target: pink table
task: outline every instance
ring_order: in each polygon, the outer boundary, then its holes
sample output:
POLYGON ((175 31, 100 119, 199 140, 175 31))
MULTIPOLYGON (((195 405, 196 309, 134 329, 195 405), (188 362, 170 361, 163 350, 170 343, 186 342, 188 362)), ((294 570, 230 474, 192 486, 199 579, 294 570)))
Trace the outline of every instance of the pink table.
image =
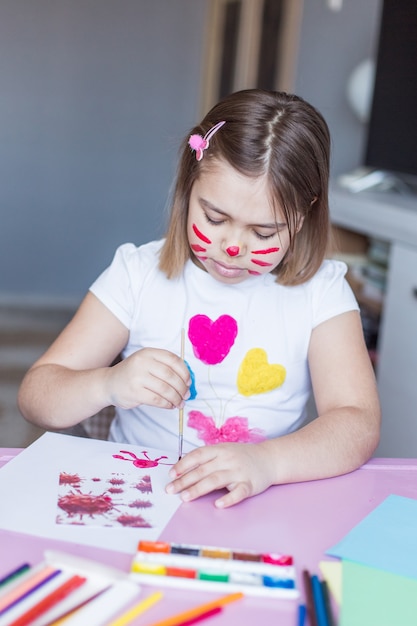
MULTIPOLYGON (((304 596, 301 578, 302 569, 307 568, 313 573, 319 573, 318 562, 326 558, 325 551, 342 538, 356 524, 390 494, 395 494, 417 498, 417 459, 374 459, 360 469, 347 475, 326 480, 273 487, 266 492, 224 511, 216 510, 213 505, 214 496, 210 495, 192 503, 183 504, 163 531, 161 539, 171 542, 224 546, 267 552, 285 552, 294 555, 302 601, 304 596)), ((64 542, 39 538, 0 530, 0 576, 26 560, 36 563, 42 560, 44 549, 55 549, 85 556, 129 572, 131 557, 125 554, 64 542)), ((297 626, 297 601, 246 597, 240 601, 226 607, 223 613, 208 620, 206 624, 216 626, 235 624, 251 626, 259 621, 264 626, 297 626)), ((134 622, 137 626, 148 624, 219 596, 219 593, 191 592, 165 588, 163 600, 134 622)), ((20 450, 0 449, 0 467, 20 450)), ((143 587, 147 595, 156 588, 143 587)))

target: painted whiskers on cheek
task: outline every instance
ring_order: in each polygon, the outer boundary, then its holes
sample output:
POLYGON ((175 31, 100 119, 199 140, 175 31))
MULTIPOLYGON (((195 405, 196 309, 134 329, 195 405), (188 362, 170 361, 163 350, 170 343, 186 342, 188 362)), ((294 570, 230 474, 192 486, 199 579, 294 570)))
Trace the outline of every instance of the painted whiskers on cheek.
POLYGON ((210 239, 203 234, 197 227, 194 223, 192 226, 194 232, 200 240, 208 244, 210 244, 212 243, 210 239))
MULTIPOLYGON (((207 248, 198 243, 190 244, 190 246, 197 258, 203 261, 208 258, 201 253, 207 253, 207 248)), ((193 231, 200 241, 209 245, 213 243, 204 233, 200 231, 196 224, 192 223, 192 227, 193 231)), ((277 247, 265 248, 267 249, 252 250, 250 254, 257 255, 267 255, 279 252, 281 248, 277 247)), ((265 268, 272 267, 275 263, 255 258, 251 258, 251 263, 260 267, 265 268)), ((226 250, 230 256, 236 256, 239 252, 239 247, 235 246, 231 246, 226 250)), ((248 273, 251 275, 260 275, 262 272, 248 269, 248 273)))
MULTIPOLYGON (((259 250, 251 251, 252 254, 264 255, 279 252, 281 248, 277 247, 272 247, 274 248, 270 248, 259 250)), ((258 259, 251 259, 251 262, 261 267, 269 267, 274 265, 274 263, 272 263, 258 259)), ((254 273, 257 274, 260 272, 256 272, 250 271, 250 273, 254 273)))
POLYGON ((275 247, 271 248, 267 248, 267 249, 251 251, 252 254, 269 254, 275 252, 277 252, 281 249, 278 247, 275 247))
MULTIPOLYGON (((201 260, 205 260, 208 258, 205 256, 203 256, 199 253, 205 253, 208 249, 198 244, 190 244, 191 249, 195 252, 197 257, 201 260)), ((212 244, 211 240, 201 232, 195 224, 193 223, 192 228, 197 237, 203 242, 207 244, 212 244)))

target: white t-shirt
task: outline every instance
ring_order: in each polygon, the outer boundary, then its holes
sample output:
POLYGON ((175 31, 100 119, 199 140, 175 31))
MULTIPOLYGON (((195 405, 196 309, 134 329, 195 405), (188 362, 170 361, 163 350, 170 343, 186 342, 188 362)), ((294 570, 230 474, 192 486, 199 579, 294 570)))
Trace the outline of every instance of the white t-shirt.
MULTIPOLYGON (((193 379, 192 396, 184 405, 184 453, 198 446, 226 441, 254 442, 283 435, 300 427, 305 420, 306 404, 311 392, 311 385, 307 357, 311 333, 318 324, 346 311, 358 310, 357 302, 345 278, 346 266, 343 262, 326 260, 313 278, 300 286, 280 286, 271 274, 250 277, 240 284, 227 285, 216 280, 189 260, 181 276, 170 280, 158 269, 158 254, 163 241, 156 241, 137 247, 129 242, 119 247, 111 264, 89 288, 100 300, 130 331, 128 343, 123 352, 123 358, 146 346, 165 349, 180 355, 181 343, 181 329, 185 329, 185 359, 193 379)), ((178 410, 161 409, 144 405, 130 410, 117 409, 110 434, 112 440, 172 451, 178 449, 178 410)))

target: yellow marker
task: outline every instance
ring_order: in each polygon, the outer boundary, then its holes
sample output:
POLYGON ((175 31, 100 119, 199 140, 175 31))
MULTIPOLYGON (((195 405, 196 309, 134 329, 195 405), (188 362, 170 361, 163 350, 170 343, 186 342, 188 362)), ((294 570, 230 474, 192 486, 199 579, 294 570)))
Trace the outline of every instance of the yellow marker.
POLYGON ((135 606, 128 610, 115 620, 107 626, 124 626, 128 624, 139 615, 143 613, 161 599, 163 596, 162 592, 155 592, 147 598, 141 601, 135 606))

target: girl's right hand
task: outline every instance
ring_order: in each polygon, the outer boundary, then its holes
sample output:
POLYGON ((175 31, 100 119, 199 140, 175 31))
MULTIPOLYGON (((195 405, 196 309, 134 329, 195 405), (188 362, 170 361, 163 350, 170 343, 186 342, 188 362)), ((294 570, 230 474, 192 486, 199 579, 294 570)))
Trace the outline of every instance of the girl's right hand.
POLYGON ((169 409, 182 407, 184 402, 190 395, 189 388, 191 384, 191 379, 188 369, 181 358, 175 354, 166 350, 151 348, 144 348, 134 353, 108 370, 108 378, 106 382, 110 396, 111 404, 124 409, 129 409, 142 404, 169 409))

